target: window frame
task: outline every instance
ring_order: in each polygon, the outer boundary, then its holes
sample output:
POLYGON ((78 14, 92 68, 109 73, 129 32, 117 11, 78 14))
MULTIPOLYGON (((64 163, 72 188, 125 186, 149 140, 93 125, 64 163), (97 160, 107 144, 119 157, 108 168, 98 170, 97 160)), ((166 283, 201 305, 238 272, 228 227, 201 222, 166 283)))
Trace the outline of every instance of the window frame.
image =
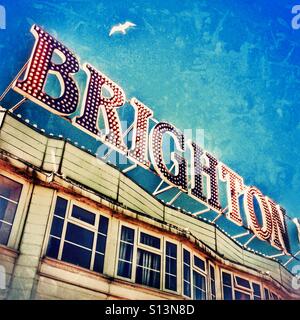
POLYGON ((77 267, 83 268, 92 272, 96 272, 97 274, 106 274, 105 265, 105 259, 107 248, 107 242, 106 245, 104 259, 104 266, 103 273, 98 272, 93 270, 94 266, 96 252, 98 234, 99 232, 98 230, 100 221, 100 217, 103 216, 108 219, 108 225, 107 238, 110 231, 111 225, 111 218, 108 214, 104 213, 85 203, 82 203, 63 193, 56 192, 53 198, 51 210, 51 218, 49 221, 47 228, 47 236, 44 238, 46 239, 43 251, 43 256, 46 256, 47 249, 51 235, 51 229, 54 218, 54 214, 57 201, 58 198, 61 198, 67 201, 66 212, 60 240, 60 244, 58 253, 57 260, 67 263, 66 261, 62 260, 62 255, 65 241, 68 243, 73 244, 71 241, 65 240, 67 228, 69 222, 94 233, 93 242, 91 252, 91 256, 90 267, 86 268, 79 266, 77 267), (94 225, 85 222, 72 216, 72 211, 75 204, 78 207, 86 210, 91 213, 95 214, 95 221, 94 225))
POLYGON ((163 274, 162 279, 163 285, 162 290, 173 294, 180 294, 181 292, 181 280, 182 276, 180 267, 182 258, 181 251, 181 243, 171 238, 165 237, 163 235, 163 252, 162 271, 163 274), (177 270, 176 283, 177 290, 176 291, 172 290, 166 288, 165 284, 166 268, 166 242, 176 245, 177 249, 177 257, 176 266, 177 270))
POLYGON ((181 275, 182 281, 182 290, 181 294, 182 296, 191 300, 194 300, 193 295, 194 280, 193 279, 193 271, 195 271, 201 274, 205 279, 205 290, 206 288, 205 296, 205 300, 208 300, 208 292, 209 288, 208 281, 208 260, 207 260, 203 257, 188 247, 184 245, 182 245, 181 250, 182 259, 181 260, 181 271, 182 277, 181 275), (191 297, 188 296, 184 294, 184 250, 188 251, 190 254, 190 260, 191 258, 190 265, 190 275, 191 293, 191 297), (194 258, 195 256, 204 262, 205 266, 205 272, 194 264, 194 258))
POLYGON ((213 301, 217 300, 217 275, 215 263, 214 265, 209 259, 207 264, 208 272, 208 280, 209 284, 208 288, 210 288, 206 291, 208 291, 209 300, 213 300, 213 301), (215 299, 212 299, 212 294, 211 281, 212 281, 210 268, 212 267, 214 271, 214 275, 215 293, 215 299))
POLYGON ((22 234, 22 228, 25 222, 25 218, 27 210, 29 203, 30 196, 30 192, 32 192, 33 185, 24 179, 4 171, 0 173, 4 177, 13 181, 21 185, 22 186, 19 200, 17 204, 16 212, 15 213, 14 220, 11 227, 11 231, 6 245, 2 244, 1 245, 6 247, 11 248, 16 250, 22 234))
POLYGON ((116 250, 116 254, 114 276, 115 278, 127 281, 133 283, 135 283, 136 271, 137 249, 137 243, 139 234, 138 233, 138 227, 136 226, 123 221, 119 221, 118 230, 118 234, 116 250), (122 226, 129 228, 134 230, 134 234, 133 249, 132 263, 131 278, 129 278, 118 275, 119 254, 120 254, 121 234, 122 226))

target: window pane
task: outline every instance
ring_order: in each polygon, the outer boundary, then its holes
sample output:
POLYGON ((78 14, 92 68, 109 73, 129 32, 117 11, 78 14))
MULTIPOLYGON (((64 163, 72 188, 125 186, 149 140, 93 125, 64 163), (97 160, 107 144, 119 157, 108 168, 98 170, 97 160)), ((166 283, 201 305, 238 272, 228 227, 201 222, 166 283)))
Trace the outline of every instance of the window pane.
POLYGON ((200 288, 205 291, 206 290, 205 277, 199 273, 195 271, 193 271, 193 285, 199 288, 200 288))
POLYGON ((188 281, 189 283, 191 279, 189 278, 191 278, 190 273, 190 267, 188 265, 184 265, 184 280, 188 281))
POLYGON ((222 272, 222 276, 223 284, 227 285, 232 286, 231 274, 225 273, 227 272, 222 272))
POLYGON ((62 256, 62 260, 85 268, 90 268, 91 255, 91 251, 84 249, 68 243, 64 243, 63 253, 62 256))
POLYGON ((135 242, 134 241, 134 229, 129 228, 124 226, 122 226, 121 236, 121 240, 131 243, 135 242))
POLYGON ((15 215, 17 208, 17 204, 14 203, 0 197, 0 220, 6 221, 7 222, 11 224, 13 223, 15 215))
POLYGON ((78 226, 71 223, 68 223, 66 235, 65 239, 69 241, 91 249, 92 249, 93 244, 94 234, 93 232, 78 226))
POLYGON ((265 300, 270 300, 269 292, 268 289, 264 289, 265 296, 265 300))
POLYGON ((177 275, 177 260, 172 258, 166 257, 166 272, 171 274, 173 275, 177 275))
POLYGON ((60 238, 61 237, 64 221, 64 220, 54 216, 53 219, 51 230, 50 234, 52 235, 60 238))
POLYGON ((166 255, 176 258, 177 258, 177 245, 169 242, 167 240, 166 245, 166 255))
POLYGON ((165 279, 165 285, 166 289, 174 291, 177 291, 177 277, 169 274, 166 274, 165 279))
POLYGON ((235 277, 237 285, 241 286, 248 289, 251 289, 249 281, 243 278, 236 276, 235 277))
POLYGON ((100 254, 95 253, 97 254, 95 254, 94 266, 93 270, 100 273, 103 273, 104 263, 104 255, 100 254))
POLYGON ((186 264, 190 265, 190 253, 188 251, 184 249, 183 252, 184 250, 184 261, 186 264))
POLYGON ((215 271, 213 266, 210 266, 210 275, 211 279, 215 280, 215 271))
POLYGON ((170 290, 177 291, 177 247, 176 245, 169 242, 166 242, 166 258, 165 273, 166 271, 165 278, 165 288, 170 290))
POLYGON ((191 284, 185 281, 184 282, 184 295, 190 297, 191 297, 191 284))
POLYGON ((232 300, 233 298, 232 293, 232 289, 233 288, 229 287, 223 285, 223 292, 224 300, 232 300))
POLYGON ((104 236, 100 234, 98 234, 97 242, 96 251, 104 254, 105 253, 106 245, 106 236, 104 236))
POLYGON ((116 273, 120 276, 127 278, 131 278, 132 274, 132 264, 133 254, 134 230, 130 228, 123 226, 122 225, 121 233, 121 237, 119 253, 118 272, 116 273))
POLYGON ((50 235, 48 246, 46 255, 49 257, 57 259, 58 257, 60 242, 60 240, 52 237, 50 235))
POLYGON ((131 277, 132 268, 132 264, 124 261, 119 261, 118 266, 118 275, 123 277, 128 278, 130 279, 131 277))
POLYGON ((64 218, 65 216, 68 203, 68 201, 67 200, 60 197, 57 197, 56 205, 54 215, 57 215, 64 218))
POLYGON ((100 216, 99 229, 98 231, 103 234, 107 235, 108 227, 109 219, 103 216, 100 216))
POLYGON ((136 283, 145 285, 159 289, 160 287, 160 272, 153 271, 148 269, 144 268, 138 266, 136 272, 136 283))
POLYGON ((144 250, 138 249, 137 265, 136 274, 136 281, 137 283, 146 285, 151 287, 160 288, 160 275, 161 259, 160 255, 155 254, 144 250))
POLYGON ((250 295, 240 291, 236 290, 235 291, 235 299, 238 300, 250 300, 250 295))
POLYGON ((1 175, 0 176, 0 197, 2 196, 16 202, 18 202, 21 194, 22 186, 22 185, 12 180, 1 175))
POLYGON ((155 237, 145 233, 141 232, 140 237, 140 241, 141 243, 155 248, 160 249, 160 238, 155 237))
POLYGON ((194 265, 204 271, 205 271, 205 261, 204 261, 196 256, 194 256, 194 265))
POLYGON ((95 214, 88 211, 75 205, 74 204, 72 212, 72 216, 89 224, 94 225, 95 223, 95 214))
POLYGON ((0 223, 0 244, 7 245, 11 230, 11 226, 5 223, 1 222, 0 223))
POLYGON ((252 283, 254 295, 261 297, 261 286, 259 284, 253 283, 252 283))

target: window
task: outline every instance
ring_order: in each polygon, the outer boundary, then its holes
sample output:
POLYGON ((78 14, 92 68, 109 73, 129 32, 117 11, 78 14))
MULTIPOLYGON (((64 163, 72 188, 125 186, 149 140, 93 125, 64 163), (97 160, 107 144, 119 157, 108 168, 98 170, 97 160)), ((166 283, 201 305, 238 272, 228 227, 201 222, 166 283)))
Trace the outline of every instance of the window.
POLYGON ((234 276, 234 294, 235 300, 250 300, 251 298, 252 289, 249 281, 248 280, 238 276, 234 276))
POLYGON ((22 188, 22 184, 16 182, 10 179, 0 175, 0 244, 7 245, 8 243, 12 228, 16 213, 21 194, 22 188))
POLYGON ((256 300, 261 300, 261 285, 240 276, 235 275, 228 272, 222 271, 223 300, 251 300, 249 299, 256 300))
POLYGON ((165 288, 172 291, 177 291, 177 245, 170 242, 166 241, 165 270, 165 288))
POLYGON ((119 251, 118 268, 117 275, 126 278, 131 279, 132 275, 133 251, 134 253, 134 240, 135 230, 127 227, 126 226, 122 226, 121 230, 120 247, 119 251))
MULTIPOLYGON (((121 226, 119 252, 118 259, 117 276, 128 279, 137 283, 159 289, 161 288, 162 245, 162 239, 142 231, 138 233, 138 230, 123 225, 121 226)), ((176 276, 177 273, 173 274, 173 269, 169 271, 169 276, 176 276)), ((172 250, 169 254, 172 259, 174 254, 172 250)), ((170 282, 171 291, 174 284, 170 282)))
POLYGON ((184 249, 183 252, 183 271, 184 275, 183 280, 183 291, 185 296, 191 297, 191 269, 190 252, 184 249))
POLYGON ((103 274, 105 251, 106 245, 109 219, 101 215, 96 214, 78 206, 61 197, 57 197, 50 234, 48 246, 46 254, 47 256, 80 266, 103 274))
POLYGON ((140 244, 146 245, 145 247, 137 249, 137 256, 136 279, 136 283, 146 285, 155 288, 159 289, 161 280, 161 254, 153 251, 153 249, 160 249, 160 238, 155 237, 145 233, 141 231, 140 236, 140 244))
POLYGON ((269 289, 265 288, 264 289, 265 300, 270 300, 270 296, 269 289))
POLYGON ((253 292, 253 296, 254 300, 261 300, 261 286, 258 284, 253 282, 252 284, 253 292))
POLYGON ((193 265, 191 265, 191 253, 185 249, 183 249, 183 274, 184 272, 183 283, 184 295, 191 297, 195 300, 206 300, 206 277, 205 272, 206 270, 205 261, 194 255, 193 256, 193 265))
POLYGON ((222 276, 223 294, 223 299, 226 300, 233 300, 232 287, 232 281, 231 274, 224 272, 222 272, 222 276))
POLYGON ((211 264, 209 264, 209 268, 210 282, 210 299, 212 300, 216 300, 216 282, 215 271, 215 267, 211 264))

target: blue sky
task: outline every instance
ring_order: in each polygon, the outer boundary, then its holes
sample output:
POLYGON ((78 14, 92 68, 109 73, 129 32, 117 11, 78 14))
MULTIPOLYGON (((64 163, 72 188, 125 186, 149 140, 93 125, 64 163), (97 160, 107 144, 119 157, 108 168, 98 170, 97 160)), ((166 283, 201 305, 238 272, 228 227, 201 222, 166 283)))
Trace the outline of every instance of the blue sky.
MULTIPOLYGON (((256 186, 287 209, 289 215, 300 217, 300 147, 300 30, 293 30, 291 26, 291 9, 295 1, 273 1, 185 0, 181 1, 169 0, 134 1, 120 0, 107 1, 95 0, 86 1, 76 0, 55 1, 1 0, 0 4, 5 6, 7 15, 7 29, 0 31, 0 91, 2 91, 29 57, 33 43, 33 37, 29 32, 31 25, 35 23, 45 28, 79 56, 81 63, 89 62, 109 76, 123 87, 128 97, 135 96, 153 109, 157 119, 169 121, 181 129, 204 129, 204 147, 245 178, 245 184, 256 186), (138 25, 126 35, 107 36, 111 26, 127 20, 132 21, 138 25)), ((25 105, 19 112, 50 132, 69 136, 68 128, 54 116, 35 105, 25 105)), ((86 136, 76 132, 77 138, 88 144, 86 136)))

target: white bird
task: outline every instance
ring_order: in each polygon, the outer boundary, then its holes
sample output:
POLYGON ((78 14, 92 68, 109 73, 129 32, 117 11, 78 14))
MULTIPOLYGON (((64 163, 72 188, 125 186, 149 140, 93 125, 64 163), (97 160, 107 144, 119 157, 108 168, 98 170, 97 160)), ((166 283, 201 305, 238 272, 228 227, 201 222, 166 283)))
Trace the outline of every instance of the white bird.
POLYGON ((127 21, 125 23, 116 25, 117 26, 113 26, 110 31, 109 36, 111 36, 115 33, 116 33, 120 32, 118 33, 126 34, 126 30, 132 27, 134 27, 137 25, 131 22, 127 21))

